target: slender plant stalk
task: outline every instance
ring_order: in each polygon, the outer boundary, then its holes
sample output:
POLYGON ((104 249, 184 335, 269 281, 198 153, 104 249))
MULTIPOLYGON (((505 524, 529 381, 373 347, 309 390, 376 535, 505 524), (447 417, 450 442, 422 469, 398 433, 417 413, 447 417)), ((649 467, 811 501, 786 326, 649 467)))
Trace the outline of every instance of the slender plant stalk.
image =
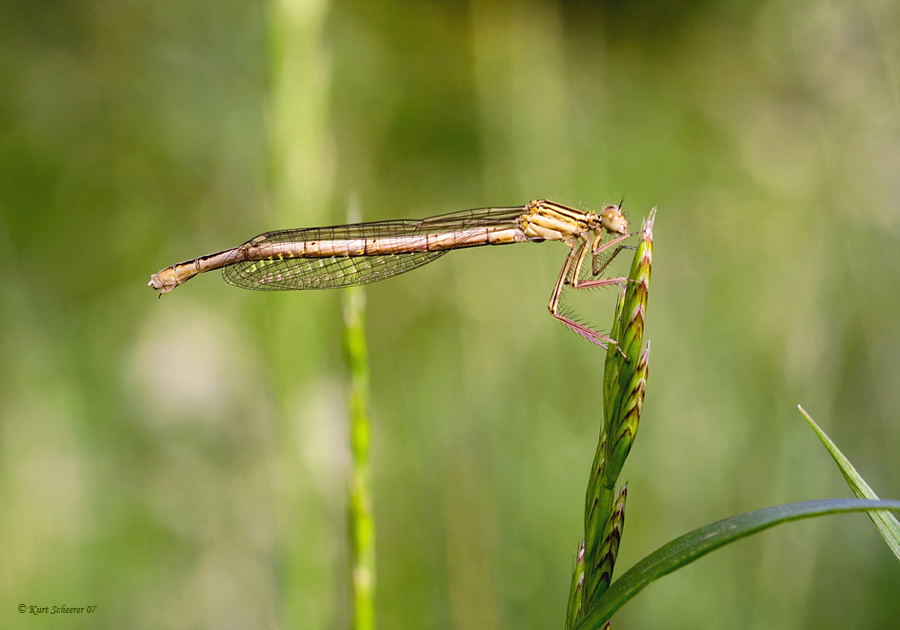
POLYGON ((634 257, 627 287, 618 303, 610 336, 617 341, 618 348, 610 344, 607 354, 603 382, 604 419, 587 489, 585 506, 584 537, 577 554, 567 611, 566 630, 574 628, 609 587, 624 526, 626 487, 616 490, 618 479, 637 432, 647 381, 649 357, 649 347, 643 348, 643 336, 651 273, 652 249, 652 229, 655 213, 654 208, 643 228, 641 238, 634 257))
POLYGON ((363 287, 351 287, 344 291, 345 343, 346 355, 350 373, 350 432, 352 459, 352 468, 350 482, 349 518, 353 590, 353 618, 352 629, 357 630, 373 630, 375 626, 374 609, 375 577, 375 527, 373 511, 370 456, 371 426, 368 412, 369 402, 369 378, 365 332, 365 295, 363 287))

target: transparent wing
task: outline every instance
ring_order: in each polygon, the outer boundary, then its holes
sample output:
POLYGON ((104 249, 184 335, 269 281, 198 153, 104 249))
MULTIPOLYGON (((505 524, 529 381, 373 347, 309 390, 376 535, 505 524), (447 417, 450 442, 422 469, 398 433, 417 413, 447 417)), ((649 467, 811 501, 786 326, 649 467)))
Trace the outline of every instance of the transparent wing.
POLYGON ((228 283, 242 288, 258 290, 291 290, 337 288, 374 282, 404 273, 433 261, 448 251, 443 251, 373 256, 351 256, 299 259, 272 259, 257 261, 245 261, 223 268, 223 277, 228 283))
MULTIPOLYGON (((433 261, 450 250, 359 256, 338 256, 319 258, 276 258, 261 260, 236 262, 223 268, 223 277, 228 283, 242 288, 258 290, 291 290, 337 288, 375 282, 407 272, 433 261)), ((252 240, 255 244, 270 243, 325 241, 347 239, 378 239, 388 242, 394 237, 429 234, 444 234, 475 227, 487 227, 513 225, 526 209, 521 207, 491 208, 463 211, 416 221, 396 220, 317 228, 284 230, 266 233, 252 240)))

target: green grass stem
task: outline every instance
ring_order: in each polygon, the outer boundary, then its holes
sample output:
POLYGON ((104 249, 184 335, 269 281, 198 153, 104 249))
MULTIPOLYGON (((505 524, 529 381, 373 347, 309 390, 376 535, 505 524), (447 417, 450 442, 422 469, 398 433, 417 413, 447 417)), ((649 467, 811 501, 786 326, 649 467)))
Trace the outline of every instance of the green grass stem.
POLYGON ((365 331, 365 295, 363 287, 351 287, 344 291, 345 342, 346 356, 350 374, 350 434, 352 461, 349 498, 349 519, 353 591, 353 618, 352 629, 357 630, 373 630, 375 626, 374 599, 376 582, 375 561, 375 526, 372 508, 372 476, 370 459, 371 427, 369 413, 369 377, 365 331))

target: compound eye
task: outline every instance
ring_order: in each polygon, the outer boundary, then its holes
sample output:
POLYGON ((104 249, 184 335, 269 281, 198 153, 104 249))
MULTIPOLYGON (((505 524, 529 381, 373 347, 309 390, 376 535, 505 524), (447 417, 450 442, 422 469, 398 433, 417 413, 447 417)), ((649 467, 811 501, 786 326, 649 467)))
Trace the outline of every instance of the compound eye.
POLYGON ((627 234, 628 223, 618 206, 615 205, 605 206, 600 218, 602 226, 609 232, 623 234, 627 234))

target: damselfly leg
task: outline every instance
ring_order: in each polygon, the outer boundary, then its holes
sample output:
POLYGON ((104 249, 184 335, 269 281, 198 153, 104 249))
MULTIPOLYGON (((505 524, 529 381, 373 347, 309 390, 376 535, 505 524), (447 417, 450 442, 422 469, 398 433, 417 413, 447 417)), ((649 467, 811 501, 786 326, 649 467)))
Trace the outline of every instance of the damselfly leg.
MULTIPOLYGON (((563 287, 569 285, 575 289, 585 289, 613 285, 621 285, 628 280, 623 277, 580 280, 581 269, 588 250, 587 242, 575 240, 570 246, 570 251, 567 256, 551 296, 548 306, 551 315, 573 331, 588 340, 606 349, 609 344, 617 345, 615 340, 559 312, 559 302, 563 287)), ((597 234, 592 241, 591 246, 593 262, 592 266, 593 276, 601 274, 620 251, 626 247, 618 245, 633 234, 623 234, 600 246, 601 234, 597 234), (601 265, 600 254, 614 246, 618 246, 601 265)))

